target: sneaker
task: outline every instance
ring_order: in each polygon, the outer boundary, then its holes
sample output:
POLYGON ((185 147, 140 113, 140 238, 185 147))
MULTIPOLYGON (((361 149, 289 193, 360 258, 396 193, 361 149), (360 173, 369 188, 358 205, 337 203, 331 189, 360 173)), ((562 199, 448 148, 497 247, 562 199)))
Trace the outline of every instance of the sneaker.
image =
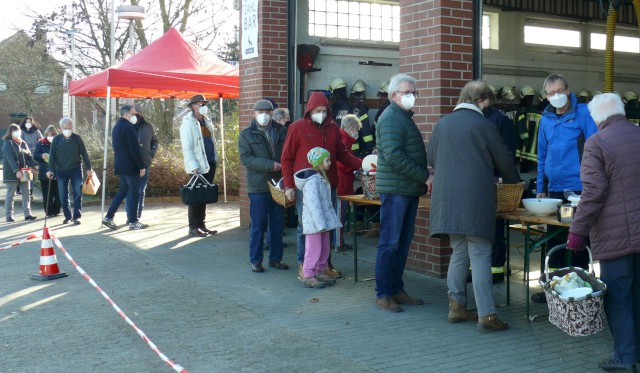
POLYGON ((129 230, 137 230, 144 229, 148 228, 148 225, 142 223, 138 221, 139 222, 131 223, 129 225, 129 230))
POLYGON ((81 223, 82 222, 78 219, 73 219, 73 224, 76 225, 80 225, 81 223))
POLYGON ((102 219, 102 224, 111 229, 115 230, 119 229, 119 228, 112 219, 106 218, 106 217, 102 219))
POLYGON ((331 286, 335 285, 336 281, 336 280, 323 273, 319 273, 314 277, 318 280, 322 282, 326 283, 327 286, 331 286))

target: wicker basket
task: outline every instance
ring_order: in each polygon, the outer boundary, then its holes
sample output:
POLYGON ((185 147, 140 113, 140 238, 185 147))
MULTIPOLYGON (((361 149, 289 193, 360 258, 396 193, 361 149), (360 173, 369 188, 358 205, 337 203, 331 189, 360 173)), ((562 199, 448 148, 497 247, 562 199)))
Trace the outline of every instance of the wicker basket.
POLYGON ((274 201, 285 208, 287 208, 295 205, 295 200, 291 201, 287 200, 285 196, 285 193, 283 189, 277 188, 271 183, 267 182, 273 199, 274 201))
POLYGON ((501 213, 511 212, 516 210, 519 207, 524 189, 524 181, 516 184, 508 184, 500 183, 496 184, 496 212, 501 213))
POLYGON ((367 173, 363 173, 361 176, 362 187, 364 196, 367 199, 380 199, 380 195, 376 190, 376 177, 375 172, 369 172, 367 173))

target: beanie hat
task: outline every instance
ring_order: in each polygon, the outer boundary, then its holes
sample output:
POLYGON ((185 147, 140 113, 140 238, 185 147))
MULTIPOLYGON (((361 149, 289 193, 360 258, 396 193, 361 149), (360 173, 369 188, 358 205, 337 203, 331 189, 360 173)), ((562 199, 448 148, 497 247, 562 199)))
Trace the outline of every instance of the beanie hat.
POLYGON ((322 163, 325 158, 329 157, 329 153, 326 149, 319 147, 314 147, 308 152, 307 157, 309 163, 314 167, 316 167, 322 163))

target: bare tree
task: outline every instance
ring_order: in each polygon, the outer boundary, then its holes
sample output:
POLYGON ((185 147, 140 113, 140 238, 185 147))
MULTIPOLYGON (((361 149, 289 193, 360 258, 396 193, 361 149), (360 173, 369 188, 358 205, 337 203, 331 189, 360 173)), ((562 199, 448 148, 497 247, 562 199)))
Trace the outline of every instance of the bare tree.
MULTIPOLYGON (((53 55, 62 56, 66 65, 70 65, 70 43, 71 33, 51 33, 54 29, 75 30, 77 78, 90 75, 110 66, 110 45, 111 11, 109 1, 75 0, 72 6, 60 6, 50 14, 35 16, 31 32, 33 41, 46 40, 53 55)), ((237 22, 237 16, 228 16, 234 12, 224 0, 130 0, 130 4, 144 6, 146 11, 146 19, 134 21, 134 32, 142 49, 169 29, 174 27, 183 33, 188 40, 192 40, 205 49, 217 49, 223 46, 223 30, 237 22)), ((173 138, 173 125, 176 108, 175 99, 164 99, 145 104, 145 108, 152 106, 152 111, 144 113, 147 118, 156 125, 161 136, 170 142, 173 138)), ((114 45, 116 60, 121 60, 126 53, 129 42, 128 21, 116 20, 116 41, 114 45)), ((104 100, 96 100, 100 106, 104 106, 104 100)))

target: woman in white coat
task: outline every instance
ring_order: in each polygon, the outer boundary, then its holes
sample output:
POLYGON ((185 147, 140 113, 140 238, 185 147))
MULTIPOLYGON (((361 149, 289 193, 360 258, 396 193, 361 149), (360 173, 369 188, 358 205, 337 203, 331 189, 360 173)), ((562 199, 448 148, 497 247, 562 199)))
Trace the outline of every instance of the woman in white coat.
MULTIPOLYGON (((206 115, 208 111, 207 103, 209 102, 201 93, 192 97, 188 105, 190 112, 186 114, 180 127, 180 137, 183 154, 185 170, 188 174, 202 174, 209 182, 213 183, 217 162, 217 156, 213 134, 214 133, 211 121, 206 115)), ((200 205, 188 205, 189 235, 197 237, 205 237, 209 235, 214 235, 218 231, 209 229, 205 227, 206 209, 206 204, 200 205)))

